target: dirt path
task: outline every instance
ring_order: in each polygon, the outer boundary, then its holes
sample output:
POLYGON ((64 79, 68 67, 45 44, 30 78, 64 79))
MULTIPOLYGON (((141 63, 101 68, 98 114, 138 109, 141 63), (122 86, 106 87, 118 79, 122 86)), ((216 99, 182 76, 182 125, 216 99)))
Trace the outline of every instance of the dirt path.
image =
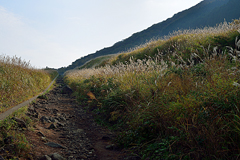
POLYGON ((98 125, 94 122, 94 118, 91 114, 84 111, 83 107, 76 103, 75 99, 71 95, 72 91, 64 85, 62 79, 58 78, 57 81, 57 86, 51 91, 40 99, 38 98, 36 102, 30 105, 27 115, 28 114, 31 118, 36 120, 36 123, 34 125, 34 131, 27 131, 27 137, 28 141, 32 144, 33 152, 35 159, 45 159, 50 158, 47 156, 54 156, 53 153, 59 153, 55 155, 57 155, 59 160, 62 158, 73 160, 77 159, 80 160, 84 159, 95 160, 114 160, 123 159, 124 155, 121 151, 115 149, 112 145, 111 140, 114 136, 109 130, 103 127, 98 125), (109 149, 105 149, 107 145, 109 149))

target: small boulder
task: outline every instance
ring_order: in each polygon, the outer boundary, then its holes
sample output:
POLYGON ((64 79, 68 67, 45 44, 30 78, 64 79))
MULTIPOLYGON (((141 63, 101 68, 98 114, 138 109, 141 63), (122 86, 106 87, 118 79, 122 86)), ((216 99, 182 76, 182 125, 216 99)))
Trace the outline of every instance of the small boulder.
POLYGON ((65 117, 61 115, 61 117, 60 115, 58 119, 61 121, 66 121, 66 118, 65 117))
POLYGON ((49 119, 48 117, 44 116, 43 115, 40 119, 41 122, 44 123, 48 123, 49 119))
POLYGON ((45 145, 55 148, 61 148, 65 149, 67 148, 59 144, 52 142, 47 142, 49 143, 45 143, 45 145))

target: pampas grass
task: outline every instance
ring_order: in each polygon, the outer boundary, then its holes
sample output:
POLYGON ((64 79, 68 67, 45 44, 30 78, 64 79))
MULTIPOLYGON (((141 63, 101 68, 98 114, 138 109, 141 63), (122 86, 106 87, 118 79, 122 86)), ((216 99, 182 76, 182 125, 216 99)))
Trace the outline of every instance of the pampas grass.
POLYGON ((145 45, 130 52, 117 55, 113 58, 108 60, 108 64, 103 67, 79 70, 68 71, 65 75, 65 80, 76 92, 79 102, 88 106, 98 114, 104 122, 117 125, 119 133, 118 144, 129 149, 139 154, 144 158, 156 159, 157 156, 166 159, 237 159, 240 152, 239 141, 240 143, 239 129, 240 91, 239 93, 240 65, 238 58, 240 43, 238 38, 240 26, 237 20, 231 23, 225 22, 215 27, 192 30, 179 31, 175 32, 164 40, 158 40, 145 45), (94 100, 87 96, 90 93, 95 96, 94 100), (227 46, 223 46, 227 43, 232 45, 227 46))

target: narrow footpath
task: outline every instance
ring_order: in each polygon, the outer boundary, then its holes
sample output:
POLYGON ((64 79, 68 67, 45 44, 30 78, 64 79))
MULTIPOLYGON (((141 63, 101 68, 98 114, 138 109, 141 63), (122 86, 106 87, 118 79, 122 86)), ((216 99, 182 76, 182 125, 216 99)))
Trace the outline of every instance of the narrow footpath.
POLYGON ((28 130, 26 134, 27 139, 31 144, 33 149, 34 159, 49 160, 53 159, 58 160, 66 159, 69 160, 104 160, 135 159, 134 157, 126 157, 123 152, 115 148, 111 141, 114 137, 114 134, 106 128, 95 123, 94 118, 91 114, 86 112, 81 105, 78 104, 72 95, 72 91, 64 84, 62 79, 58 77, 54 89, 39 98, 33 103, 29 107, 27 114, 30 118, 35 120, 34 131, 28 130))

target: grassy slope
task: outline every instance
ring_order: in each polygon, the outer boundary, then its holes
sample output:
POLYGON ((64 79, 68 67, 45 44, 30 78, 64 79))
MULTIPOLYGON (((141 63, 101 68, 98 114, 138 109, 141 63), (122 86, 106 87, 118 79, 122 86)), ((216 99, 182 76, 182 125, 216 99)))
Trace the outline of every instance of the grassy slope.
POLYGON ((6 159, 19 159, 17 158, 26 159, 32 159, 32 155, 30 154, 31 150, 31 147, 29 143, 26 138, 25 133, 26 128, 25 128, 18 126, 17 122, 13 119, 13 117, 18 118, 24 121, 26 125, 28 130, 32 130, 33 128, 33 122, 30 117, 26 116, 25 113, 27 112, 28 108, 27 106, 21 108, 15 112, 10 116, 0 122, 0 146, 2 150, 1 155, 2 156, 6 159), (9 139, 7 143, 6 140, 9 139))
MULTIPOLYGON (((0 59, 0 101, 0 113, 5 111, 13 106, 22 102, 36 95, 44 90, 58 73, 53 70, 45 70, 33 69, 30 64, 23 61, 19 58, 15 57, 1 56, 0 59)), ((24 121, 28 128, 29 129, 33 129, 32 126, 34 122, 27 116, 25 114, 28 108, 29 107, 22 107, 4 120, 0 121, 0 148, 2 149, 1 154, 4 158, 9 159, 15 159, 19 158, 24 159, 32 159, 31 151, 31 147, 29 143, 26 139, 25 132, 26 128, 19 127, 15 120, 12 118, 14 117, 18 118, 24 121), (9 139, 8 143, 5 141, 9 139)))
POLYGON ((93 59, 87 62, 83 65, 77 68, 80 68, 78 69, 90 68, 94 68, 102 63, 106 60, 107 60, 113 56, 111 55, 107 55, 105 56, 101 56, 93 59))
POLYGON ((0 88, 1 86, 0 95, 0 113, 14 106, 15 105, 20 103, 36 95, 41 92, 46 88, 57 73, 56 71, 50 72, 52 71, 46 71, 32 68, 29 63, 23 61, 19 58, 15 57, 1 56, 0 59, 0 88))
POLYGON ((171 32, 178 29, 186 29, 190 28, 194 29, 196 28, 200 28, 204 26, 213 26, 217 23, 221 23, 224 19, 229 22, 235 19, 240 17, 239 6, 240 8, 240 3, 238 3, 238 0, 204 0, 198 4, 188 9, 178 13, 173 16, 165 21, 155 24, 148 28, 140 32, 135 33, 131 36, 125 39, 114 44, 113 46, 105 48, 76 60, 72 64, 67 67, 63 67, 58 69, 59 73, 63 73, 68 70, 70 70, 82 65, 86 62, 90 60, 99 56, 107 55, 109 54, 120 53, 144 43, 154 38, 159 37, 163 37, 167 35, 171 32))
POLYGON ((165 40, 160 40, 149 43, 130 52, 117 55, 99 66, 106 66, 95 69, 85 69, 77 71, 68 72, 65 77, 65 81, 74 89, 79 102, 86 105, 95 112, 99 122, 110 126, 118 131, 119 135, 116 140, 120 146, 124 147, 129 149, 143 158, 156 159, 236 159, 240 152, 240 136, 239 132, 240 118, 240 94, 239 90, 240 82, 240 63, 238 55, 240 48, 240 42, 238 38, 240 26, 238 20, 231 24, 223 24, 215 28, 208 28, 201 30, 178 32, 169 39, 165 40))

